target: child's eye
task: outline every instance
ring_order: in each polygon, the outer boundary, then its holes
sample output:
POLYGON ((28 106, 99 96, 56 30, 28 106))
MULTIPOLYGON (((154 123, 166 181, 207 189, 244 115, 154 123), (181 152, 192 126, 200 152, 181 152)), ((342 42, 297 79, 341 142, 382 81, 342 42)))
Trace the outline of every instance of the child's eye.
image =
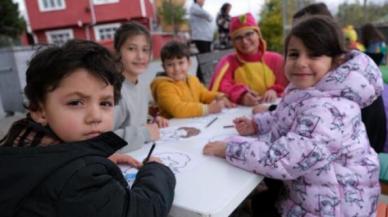
POLYGON ((104 101, 100 103, 101 106, 106 107, 113 107, 114 105, 113 101, 104 101))
POLYGON ((72 100, 66 103, 66 104, 70 106, 81 106, 82 104, 81 100, 72 100))
POLYGON ((148 48, 143 48, 143 52, 148 53, 152 52, 151 51, 151 49, 147 47, 148 48))
POLYGON ((127 49, 130 51, 133 51, 137 48, 133 47, 128 47, 127 49))
POLYGON ((296 52, 289 52, 287 56, 290 57, 298 57, 298 53, 296 52))
POLYGON ((166 63, 165 66, 168 67, 173 67, 173 63, 166 63))

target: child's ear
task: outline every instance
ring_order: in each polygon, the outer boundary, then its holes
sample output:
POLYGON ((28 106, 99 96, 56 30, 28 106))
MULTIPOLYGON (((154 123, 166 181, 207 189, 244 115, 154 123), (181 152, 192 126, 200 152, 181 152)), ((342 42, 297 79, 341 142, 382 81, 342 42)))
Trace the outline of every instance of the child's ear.
POLYGON ((47 124, 47 121, 45 111, 43 109, 39 108, 38 110, 34 111, 30 111, 31 118, 36 122, 44 126, 48 125, 47 124))

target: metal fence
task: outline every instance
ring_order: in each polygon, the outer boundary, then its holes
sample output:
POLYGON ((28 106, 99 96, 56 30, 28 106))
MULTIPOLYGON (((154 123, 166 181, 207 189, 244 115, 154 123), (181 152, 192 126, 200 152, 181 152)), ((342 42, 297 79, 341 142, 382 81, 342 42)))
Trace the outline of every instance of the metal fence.
POLYGON ((27 64, 37 47, 12 47, 0 49, 0 96, 2 107, 3 112, 7 114, 11 114, 15 112, 24 112, 23 102, 26 100, 23 94, 23 89, 25 85, 25 72, 27 68, 27 64))

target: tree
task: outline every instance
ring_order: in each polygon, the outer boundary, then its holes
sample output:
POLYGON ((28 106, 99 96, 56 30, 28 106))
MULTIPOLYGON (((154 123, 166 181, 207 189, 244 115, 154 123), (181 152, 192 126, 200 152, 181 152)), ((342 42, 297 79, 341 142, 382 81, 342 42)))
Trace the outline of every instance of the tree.
POLYGON ((369 2, 368 4, 365 0, 363 4, 357 1, 356 3, 349 4, 345 2, 340 5, 338 10, 337 17, 340 24, 344 26, 347 25, 352 25, 358 27, 366 23, 373 22, 378 20, 382 17, 387 14, 388 8, 388 3, 384 3, 383 5, 369 2))
POLYGON ((281 0, 270 0, 266 2, 266 3, 263 9, 260 14, 261 19, 260 22, 260 27, 263 37, 267 43, 267 49, 274 51, 282 52, 283 36, 283 29, 281 11, 281 0))
POLYGON ((158 10, 158 11, 161 16, 163 24, 164 23, 168 25, 172 25, 174 34, 175 35, 179 32, 180 28, 180 26, 186 22, 185 18, 186 12, 186 11, 183 4, 175 3, 171 0, 163 0, 161 6, 158 10))
POLYGON ((17 4, 12 2, 12 0, 1 0, 0 3, 0 46, 3 45, 8 45, 10 44, 12 40, 14 40, 23 33, 24 30, 26 25, 24 19, 20 16, 17 4))
POLYGON ((284 35, 286 32, 288 26, 289 29, 292 23, 292 18, 295 12, 304 7, 314 2, 313 0, 267 0, 260 14, 261 19, 260 22, 260 26, 263 36, 267 43, 268 50, 271 50, 279 52, 283 52, 283 43, 284 35), (286 9, 287 10, 283 11, 282 10, 283 3, 286 9), (283 25, 283 20, 285 22, 283 25))
POLYGON ((343 26, 351 24, 352 25, 354 24, 361 25, 365 22, 364 19, 364 9, 362 5, 354 3, 350 4, 346 2, 340 5, 339 6, 337 16, 339 23, 343 25, 343 26))

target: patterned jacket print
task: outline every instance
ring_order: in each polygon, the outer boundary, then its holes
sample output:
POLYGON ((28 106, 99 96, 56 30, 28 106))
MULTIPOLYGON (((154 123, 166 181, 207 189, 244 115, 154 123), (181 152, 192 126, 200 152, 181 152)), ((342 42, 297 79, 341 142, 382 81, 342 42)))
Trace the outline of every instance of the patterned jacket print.
POLYGON ((237 136, 229 139, 226 152, 226 157, 229 162, 246 170, 284 181, 285 185, 289 192, 288 196, 278 204, 283 216, 297 217, 330 216, 336 216, 340 217, 351 216, 366 217, 375 216, 377 202, 380 192, 380 188, 378 180, 379 172, 379 164, 377 155, 370 146, 364 125, 361 120, 360 108, 367 106, 383 92, 383 83, 380 70, 366 55, 358 51, 350 51, 349 60, 327 74, 313 87, 303 90, 296 89, 291 83, 285 90, 285 95, 274 112, 260 113, 254 117, 259 132, 256 138, 242 137, 237 136))

